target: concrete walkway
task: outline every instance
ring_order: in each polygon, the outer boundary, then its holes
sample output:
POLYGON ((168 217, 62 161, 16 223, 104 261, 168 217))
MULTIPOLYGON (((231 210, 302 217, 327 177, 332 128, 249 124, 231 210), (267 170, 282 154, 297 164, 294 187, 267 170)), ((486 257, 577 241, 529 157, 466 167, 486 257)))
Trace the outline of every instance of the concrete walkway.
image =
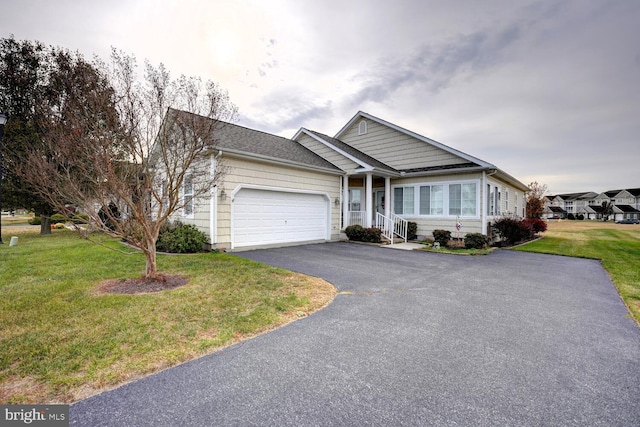
POLYGON ((418 251, 395 251, 375 246, 333 243, 243 252, 240 256, 327 279, 341 291, 332 304, 318 313, 271 332, 72 405, 70 416, 72 426, 515 426, 640 426, 640 330, 629 315, 607 274, 598 261, 501 250, 486 256, 464 257, 418 251))
POLYGON ((412 250, 421 249, 425 247, 425 245, 417 243, 409 242, 403 242, 399 243, 396 243, 392 245, 391 244, 387 245, 383 245, 380 247, 392 249, 407 250, 411 251, 412 250))

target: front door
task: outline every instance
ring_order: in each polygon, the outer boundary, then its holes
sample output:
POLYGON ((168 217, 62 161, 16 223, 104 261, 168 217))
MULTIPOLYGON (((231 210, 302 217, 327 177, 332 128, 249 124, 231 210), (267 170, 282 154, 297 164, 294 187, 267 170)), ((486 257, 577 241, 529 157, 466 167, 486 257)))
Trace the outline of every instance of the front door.
MULTIPOLYGON (((380 214, 384 215, 385 211, 385 191, 383 190, 376 190, 374 191, 375 195, 375 212, 380 213, 380 214)), ((375 213, 374 214, 374 221, 375 219, 375 213)))

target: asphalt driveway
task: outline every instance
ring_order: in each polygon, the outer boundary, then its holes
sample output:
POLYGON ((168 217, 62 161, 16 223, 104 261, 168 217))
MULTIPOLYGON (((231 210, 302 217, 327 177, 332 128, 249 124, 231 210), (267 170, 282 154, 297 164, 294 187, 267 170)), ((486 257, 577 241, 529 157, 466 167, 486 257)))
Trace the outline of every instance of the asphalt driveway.
POLYGON ((473 425, 640 426, 640 328, 634 323, 599 261, 505 251, 478 258, 406 251, 344 243, 332 243, 238 253, 244 257, 327 279, 341 291, 332 304, 320 312, 272 332, 74 404, 70 409, 71 425, 155 426, 370 425, 388 426, 407 425, 473 425))

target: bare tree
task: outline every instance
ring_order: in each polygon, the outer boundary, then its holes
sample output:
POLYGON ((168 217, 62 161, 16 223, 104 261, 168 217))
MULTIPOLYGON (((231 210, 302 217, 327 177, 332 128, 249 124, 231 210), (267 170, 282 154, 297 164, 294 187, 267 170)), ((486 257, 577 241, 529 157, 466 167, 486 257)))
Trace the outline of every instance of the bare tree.
POLYGON ((539 218, 542 216, 544 207, 544 201, 545 195, 548 189, 546 184, 544 185, 540 184, 536 181, 534 181, 529 184, 529 190, 527 194, 526 207, 526 216, 529 218, 539 218))
MULTIPOLYGON (((171 215, 182 209, 192 209, 194 201, 200 196, 210 193, 223 177, 224 168, 214 160, 213 150, 220 121, 234 119, 236 111, 227 94, 213 82, 182 76, 174 80, 162 65, 155 67, 146 62, 143 79, 137 79, 135 58, 113 50, 110 64, 96 62, 104 86, 90 92, 93 98, 78 105, 71 93, 63 109, 46 109, 41 116, 47 119, 44 149, 31 152, 24 171, 29 178, 41 182, 42 195, 61 211, 72 205, 90 216, 92 224, 112 236, 122 238, 142 251, 146 258, 145 278, 155 280, 163 277, 158 272, 156 260, 156 243, 161 227, 171 215)), ((78 79, 72 85, 84 84, 83 74, 79 73, 78 79)))

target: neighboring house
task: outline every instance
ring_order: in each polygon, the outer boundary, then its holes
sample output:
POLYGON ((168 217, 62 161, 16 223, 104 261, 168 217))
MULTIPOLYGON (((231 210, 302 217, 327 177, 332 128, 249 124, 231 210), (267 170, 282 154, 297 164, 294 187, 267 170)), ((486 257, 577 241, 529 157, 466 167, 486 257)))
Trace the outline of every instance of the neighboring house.
POLYGON ((600 220, 603 219, 603 203, 613 203, 613 215, 609 218, 617 221, 624 219, 640 219, 640 189, 626 189, 622 190, 612 190, 598 194, 593 192, 561 194, 558 195, 546 196, 543 218, 567 218, 571 213, 575 218, 581 215, 586 219, 600 220))
POLYGON ((207 200, 197 200, 178 220, 195 225, 209 236, 213 248, 236 249, 317 241, 338 240, 347 225, 359 224, 365 227, 395 225, 414 220, 418 225, 418 236, 430 236, 434 229, 446 229, 455 233, 457 221, 462 224, 461 236, 469 232, 490 233, 490 223, 500 216, 524 216, 526 185, 492 164, 360 111, 333 137, 302 127, 291 140, 228 123, 222 123, 216 134, 217 145, 211 155, 212 168, 223 163, 227 171, 224 180, 207 200))

